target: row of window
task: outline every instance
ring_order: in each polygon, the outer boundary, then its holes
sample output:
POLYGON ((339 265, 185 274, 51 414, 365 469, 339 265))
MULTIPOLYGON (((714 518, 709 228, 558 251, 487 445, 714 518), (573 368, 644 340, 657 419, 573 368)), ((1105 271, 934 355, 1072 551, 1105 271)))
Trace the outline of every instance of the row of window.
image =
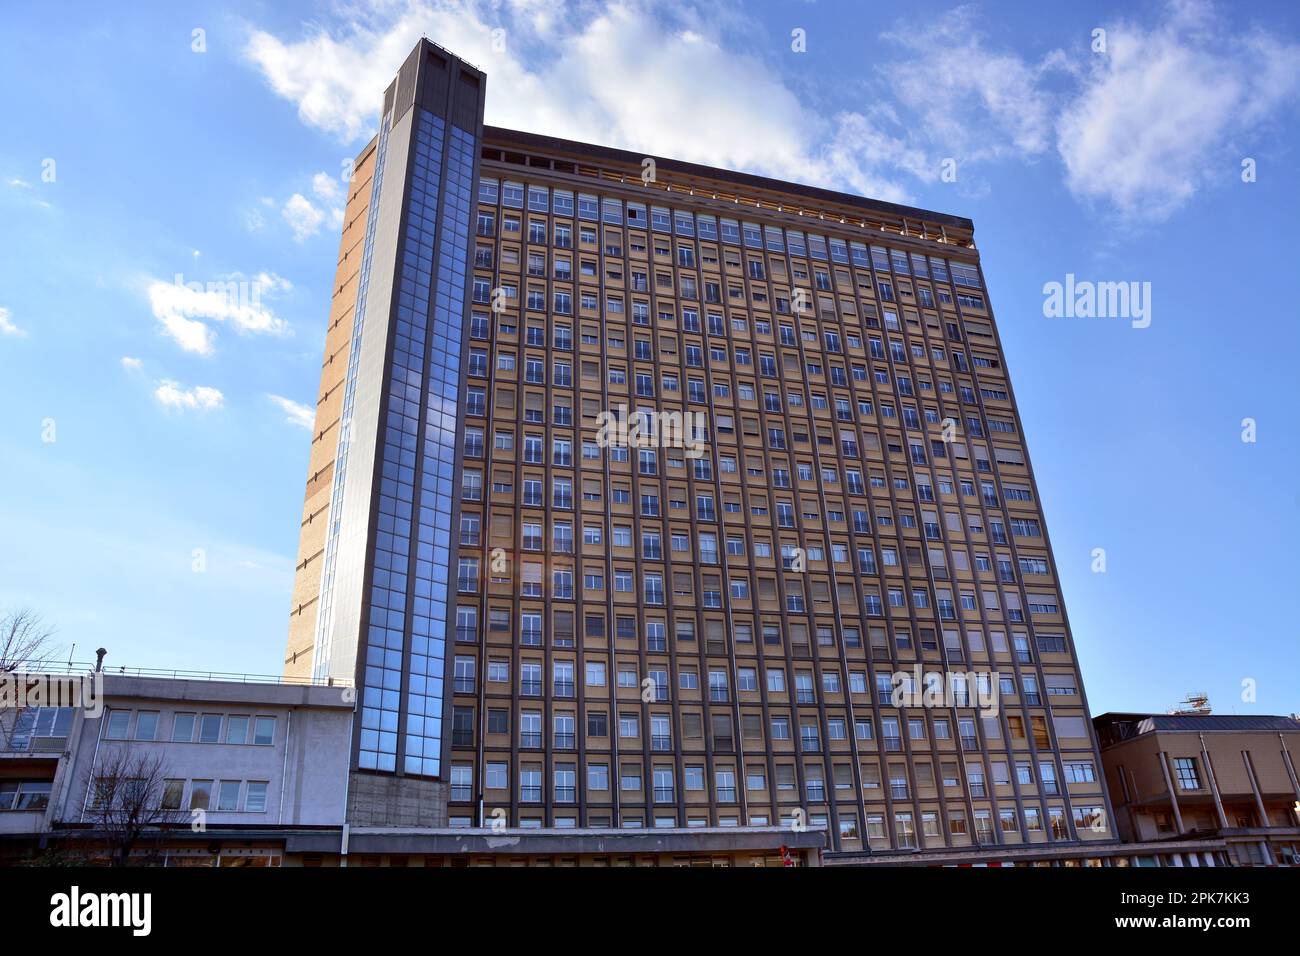
MULTIPOLYGON (((625 393, 631 380, 634 397, 717 407, 720 434, 732 434, 729 414, 736 402, 757 404, 762 393, 762 412, 782 421, 787 414, 796 420, 819 421, 818 411, 831 411, 831 399, 839 422, 896 427, 901 415, 904 427, 921 431, 922 421, 938 427, 951 417, 954 429, 963 424, 972 437, 983 438, 990 432, 1015 435, 1014 421, 994 416, 1009 413, 980 407, 979 400, 1009 402, 1009 393, 1001 383, 970 385, 939 378, 937 394, 934 379, 855 363, 848 368, 830 365, 830 387, 849 390, 849 397, 812 390, 808 393, 790 383, 737 380, 733 385, 729 371, 703 378, 704 356, 701 346, 687 345, 684 364, 675 359, 661 362, 658 370, 632 365, 632 380, 625 365, 608 363, 603 374, 599 359, 584 358, 579 365, 582 391, 625 393), (940 407, 912 405, 918 398, 933 401, 940 407), (701 369, 701 376, 692 375, 689 369, 701 369), (682 394, 684 368, 686 390, 682 394)), ((547 360, 542 354, 524 356, 522 383, 559 389, 574 390, 574 367, 569 359, 552 356, 548 377, 547 360)), ((487 349, 471 348, 467 372, 472 379, 492 379, 510 386, 520 383, 516 353, 498 348, 490 365, 487 349)), ((789 355, 778 365, 776 355, 759 354, 759 377, 821 380, 824 374, 820 362, 803 363, 789 355)), ((526 420, 543 423, 540 393, 526 392, 526 420)), ((568 396, 557 395, 553 414, 566 427, 573 425, 568 396)), ((756 374, 746 369, 754 363, 748 350, 740 349, 734 356, 738 374, 756 374)), ((474 415, 482 415, 487 396, 480 386, 472 385, 474 415)), ((514 390, 503 387, 497 391, 497 403, 513 407, 514 390)), ((715 346, 708 352, 712 365, 729 362, 726 351, 715 346)), ((644 359, 649 363, 648 339, 644 359)), ((583 414, 595 415, 594 407, 583 414)))
MULTIPOLYGON (((891 634, 883 627, 868 627, 869 644, 876 659, 909 655, 917 651, 938 652, 941 639, 948 654, 962 656, 962 634, 957 631, 919 627, 916 640, 909 628, 895 626, 891 634)), ((846 650, 864 648, 860 627, 817 622, 812 632, 806 623, 791 622, 788 635, 779 623, 759 625, 763 646, 776 649, 788 643, 809 654, 813 635, 819 648, 834 649, 838 641, 846 650)), ((494 605, 488 608, 487 630, 495 644, 512 634, 521 646, 543 646, 543 611, 523 607, 517 634, 511 609, 494 605)), ((729 629, 721 619, 706 618, 703 625, 709 655, 723 655, 729 652, 752 654, 756 631, 752 622, 734 621, 729 629)), ((1029 634, 1012 631, 1010 644, 1004 631, 992 629, 987 636, 979 629, 967 629, 964 642, 973 654, 1013 654, 1018 663, 1032 663, 1029 634)), ((668 624, 655 616, 646 621, 644 633, 639 633, 636 616, 616 613, 613 636, 619 641, 640 641, 652 652, 666 652, 668 624)), ((551 645, 558 648, 575 646, 574 611, 554 608, 551 613, 551 645)), ((463 643, 479 642, 478 608, 462 605, 455 609, 456 642, 463 643)), ((696 620, 693 611, 676 611, 672 628, 677 648, 685 653, 696 639, 696 620)), ((584 643, 604 642, 608 632, 605 612, 585 612, 583 624, 584 643)), ((1039 654, 1062 654, 1068 652, 1065 635, 1042 631, 1033 637, 1039 654)))
MULTIPOLYGON (((266 813, 269 781, 230 779, 202 778, 191 779, 169 778, 164 781, 160 802, 162 809, 175 811, 188 810, 257 813, 266 813)), ((92 787, 91 800, 95 800, 95 792, 92 787)))
POLYGON ((169 727, 165 730, 162 726, 164 713, 153 710, 141 710, 135 711, 115 708, 108 711, 104 719, 104 739, 117 740, 188 742, 267 746, 274 745, 277 718, 265 715, 182 712, 166 715, 171 718, 169 727))
MULTIPOLYGON (((963 531, 963 512, 968 535, 986 535, 983 513, 972 505, 962 509, 955 500, 940 508, 927 475, 921 477, 916 488, 922 510, 920 523, 909 501, 896 510, 892 505, 879 502, 870 510, 853 501, 850 516, 856 534, 889 533, 890 529, 921 530, 929 540, 942 540, 944 529, 956 536, 963 531)), ((724 520, 739 523, 744 509, 737 483, 727 482, 720 507, 713 491, 696 490, 693 510, 685 486, 670 486, 666 503, 661 497, 659 482, 640 482, 646 489, 637 496, 640 518, 660 518, 665 510, 693 513, 696 520, 716 523, 720 513, 724 520)), ((750 514, 769 523, 774 505, 776 527, 794 530, 796 513, 810 522, 819 521, 821 506, 817 499, 769 498, 761 482, 757 490, 752 482, 747 485, 750 514)), ((553 475, 549 497, 542 476, 525 472, 517 501, 521 508, 574 510, 574 477, 553 475)), ((633 486, 619 476, 598 473, 581 475, 581 493, 585 512, 600 512, 595 506, 608 498, 612 504, 633 507, 633 486)), ((1010 517, 997 513, 989 518, 988 534, 995 543, 1007 544, 1007 527, 1016 538, 1038 538, 1044 536, 1039 518, 1010 517)), ((482 500, 483 473, 472 466, 463 475, 462 500, 473 504, 482 500)), ((513 470, 498 464, 493 474, 492 495, 497 504, 500 497, 514 497, 513 470)), ((938 478, 940 496, 975 497, 975 480, 938 478)), ((866 495, 861 470, 847 466, 844 473, 852 495, 866 495)), ((1002 481, 1003 494, 1012 500, 1029 501, 1028 485, 1002 481)), ((792 489, 789 470, 776 465, 772 470, 772 491, 792 489)), ((1000 507, 994 482, 980 480, 980 494, 988 508, 1000 507)), ((712 482, 712 465, 708 458, 700 458, 692 469, 697 482, 712 482)), ((826 518, 842 524, 847 520, 841 501, 827 501, 826 518)), ((869 472, 870 487, 877 493, 888 488, 883 472, 869 472)), ((821 469, 823 486, 839 484, 838 466, 821 469)), ((737 463, 733 456, 722 455, 723 473, 735 474, 737 463)), ((651 461, 650 477, 656 474, 654 452, 642 451, 641 462, 651 461)), ((905 492, 911 488, 906 478, 895 477, 893 490, 905 492)), ((685 468, 685 459, 669 455, 669 467, 685 468)), ((554 447, 571 454, 566 441, 558 439, 554 447)), ((803 476, 805 466, 798 465, 795 474, 803 476)), ((599 538, 585 543, 600 544, 599 538)), ((468 512, 481 520, 477 511, 468 512)), ((800 477, 802 483, 813 479, 800 477)))
MULTIPOLYGON (((549 551, 554 554, 574 554, 575 548, 573 521, 553 516, 549 544, 545 543, 543 523, 526 512, 521 515, 519 542, 523 551, 549 551)), ((694 565, 719 565, 719 541, 716 532, 700 530, 693 536, 684 528, 668 534, 670 561, 679 560, 694 565)), ((599 517, 584 515, 582 529, 583 554, 603 555, 604 532, 608 530, 610 548, 634 549, 634 527, 611 518, 599 523, 599 517)), ((997 554, 997 576, 1004 583, 1014 583, 1016 564, 1023 575, 1046 575, 1050 573, 1047 557, 1023 557, 997 554)), ((872 545, 859 545, 854 553, 862 573, 876 575, 879 567, 900 567, 899 547, 881 544, 879 565, 872 545)), ((796 561, 826 563, 826 547, 821 543, 809 543, 805 548, 784 539, 779 542, 782 569, 790 570, 796 561)), ((640 557, 645 560, 664 561, 664 526, 641 524, 640 557)), ((483 544, 483 513, 466 509, 461 515, 459 544, 475 547, 483 544)), ((492 540, 513 544, 514 514, 508 512, 492 515, 492 540)), ((725 551, 728 558, 746 559, 750 557, 744 533, 725 534, 725 551)), ((754 535, 752 557, 774 567, 772 538, 754 535)), ((1012 519, 1012 534, 1016 537, 1041 537, 1041 524, 1035 519, 1012 519)), ((850 564, 850 546, 844 542, 830 543, 831 562, 840 565, 850 564)), ((942 540, 937 513, 923 515, 926 540, 942 540)), ((992 576, 995 570, 987 552, 975 552, 974 571, 992 576)), ((958 571, 972 571, 969 552, 954 549, 954 563, 958 571)), ((876 522, 882 527, 892 526, 892 511, 879 508, 876 522)), ((540 494, 541 480, 525 479, 535 489, 524 492, 527 501, 540 494)), ((944 512, 950 531, 960 532, 957 513, 944 512)), ((900 527, 915 529, 915 514, 900 514, 900 527)), ((712 510, 712 497, 701 495, 696 507, 712 510)), ((946 563, 942 551, 931 552, 930 558, 939 557, 940 568, 946 563)), ((669 509, 685 508, 685 502, 672 500, 669 509)), ((583 493, 598 496, 601 492, 594 490, 583 493)), ((541 503, 524 506, 545 508, 541 503)), ((747 559, 733 564, 750 564, 747 559)), ((789 516, 794 521, 791 502, 789 516)))
MULTIPOLYGON (((544 589, 542 563, 523 560, 516 576, 503 553, 502 560, 494 560, 492 583, 517 588, 523 598, 573 600, 575 576, 572 568, 553 569, 550 592, 544 589)), ((974 592, 961 592, 955 603, 950 590, 937 589, 933 598, 928 587, 913 587, 909 598, 913 610, 935 610, 940 621, 980 620, 974 592)), ((656 607, 665 606, 664 575, 659 571, 616 569, 613 576, 613 591, 632 595, 639 591, 642 603, 656 607)), ((727 594, 721 588, 721 578, 705 574, 700 605, 707 610, 739 605, 747 610, 751 606, 748 577, 732 575, 727 594)), ((886 602, 892 613, 909 608, 907 591, 902 587, 886 587, 883 601, 878 589, 867 584, 861 597, 867 618, 884 618, 886 602)), ((457 591, 463 595, 480 592, 480 558, 463 556, 458 558, 457 591)), ((808 612, 801 572, 795 572, 783 579, 786 611, 799 614, 808 612)), ((1061 614, 1059 600, 1053 595, 1030 595, 1028 609, 1030 616, 1056 616, 1061 614)), ((679 603, 691 601, 695 585, 690 571, 672 574, 673 592, 679 603)), ((1020 624, 1026 620, 1017 592, 1004 591, 1007 621, 1020 624)), ((776 578, 758 577, 757 598, 768 603, 779 601, 776 578)), ((857 592, 849 582, 836 586, 841 604, 855 612, 857 592)), ((830 583, 815 578, 810 584, 814 602, 830 599, 830 583)), ((584 590, 597 591, 604 590, 604 577, 596 571, 584 575, 584 590)), ((997 591, 985 591, 984 609, 989 614, 1000 615, 997 591)))
MULTIPOLYGON (((207 779, 169 779, 165 780, 159 806, 166 810, 197 809, 208 811, 266 813, 269 781, 254 781, 207 779)), ((48 806, 52 785, 49 780, 0 780, 0 811, 23 811, 44 809, 48 806)), ((115 789, 117 782, 106 782, 101 788, 90 788, 89 798, 93 807, 96 800, 115 789)))
MULTIPOLYGON (((826 716, 802 714, 797 718, 800 746, 806 752, 822 751, 823 725, 827 744, 847 741, 850 727, 857 742, 875 741, 874 719, 867 717, 850 718, 832 713, 826 716)), ((682 740, 689 746, 703 746, 705 714, 688 710, 675 713, 649 713, 647 720, 651 750, 674 750, 672 725, 678 721, 682 740)), ((1037 750, 1052 749, 1047 715, 1010 713, 1003 709, 1010 747, 1023 748, 1032 740, 1037 750)), ((741 738, 744 742, 767 744, 792 740, 790 715, 776 713, 767 717, 768 737, 764 737, 764 717, 758 712, 747 712, 740 715, 741 738)), ((881 717, 881 744, 886 752, 901 752, 904 748, 900 728, 905 725, 912 748, 928 744, 925 719, 888 716, 881 717)), ((956 724, 962 749, 971 751, 1003 741, 1003 729, 998 717, 984 717, 979 720, 984 740, 980 740, 975 717, 957 717, 956 724)), ((519 747, 529 749, 545 749, 544 714, 519 701, 518 706, 519 747)), ((453 746, 464 748, 476 745, 475 708, 456 704, 453 708, 452 730, 453 746)), ((563 711, 553 714, 551 749, 576 749, 578 714, 563 711)), ((708 715, 711 744, 715 750, 735 750, 732 714, 715 710, 708 715)), ((1051 726, 1058 740, 1090 741, 1086 717, 1068 714, 1052 714, 1051 726)), ((488 736, 509 737, 512 711, 489 698, 484 702, 487 709, 485 731, 488 736)), ((610 734, 608 711, 584 707, 586 718, 586 740, 593 745, 610 734)), ((617 714, 619 739, 641 740, 642 714, 628 709, 617 714)), ((948 717, 934 717, 930 722, 935 744, 952 739, 952 723, 948 717)))
MULTIPOLYGON (((652 790, 643 797, 643 766, 638 763, 621 763, 617 772, 621 802, 675 803, 679 796, 697 800, 708 798, 721 804, 738 802, 736 771, 730 767, 715 770, 712 791, 706 785, 707 771, 703 764, 686 764, 682 769, 682 793, 674 786, 677 771, 673 765, 652 765, 650 772, 652 790)), ((921 796, 920 791, 936 791, 933 767, 927 762, 912 766, 891 765, 883 785, 878 765, 863 765, 862 785, 865 801, 883 800, 882 790, 887 786, 891 800, 899 801, 921 796)), ((558 761, 553 768, 549 802, 557 804, 575 803, 578 798, 577 764, 558 761)), ((489 759, 485 765, 483 798, 489 803, 509 799, 510 781, 509 762, 489 759)), ((545 799, 542 766, 522 761, 519 768, 517 797, 520 803, 541 803, 545 799)), ((610 801, 611 777, 610 763, 597 759, 586 762, 586 798, 597 802, 610 801)), ((450 781, 452 802, 474 802, 478 797, 474 788, 472 765, 453 762, 450 781)), ((808 803, 827 803, 828 784, 820 764, 804 766, 803 790, 808 803)), ((967 786, 973 799, 989 797, 983 764, 974 763, 967 766, 967 786)), ((830 786, 837 802, 855 788, 850 766, 837 764, 830 786)), ((1066 762, 1066 783, 1096 783, 1092 761, 1066 762)), ((761 795, 767 792, 767 769, 755 766, 746 770, 745 787, 748 793, 761 795)), ((1039 764, 1044 795, 1060 795, 1055 763, 1039 764)), ((1015 783, 1022 788, 1038 785, 1032 763, 1019 761, 1014 767, 1015 783)), ((798 789, 793 765, 777 766, 777 792, 782 793, 798 789)), ((1006 762, 994 761, 994 786, 1011 787, 1011 770, 1006 762)), ((948 790, 962 788, 955 765, 944 765, 942 788, 948 790)))
MULTIPOLYGON (((975 673, 974 688, 970 688, 966 673, 933 671, 926 685, 942 691, 946 682, 957 707, 972 706, 973 695, 986 699, 992 695, 992 676, 985 672, 975 673)), ((617 688, 627 690, 645 689, 656 702, 670 700, 667 669, 650 669, 642 680, 637 662, 618 665, 617 688)), ((741 664, 735 668, 737 692, 758 692, 761 673, 765 673, 768 694, 788 694, 786 666, 768 666, 764 671, 741 664)), ((837 667, 822 665, 820 682, 823 695, 867 694, 868 678, 866 671, 849 671, 847 689, 837 667)), ((1022 674, 1019 690, 1012 675, 999 675, 998 694, 1004 698, 1023 697, 1027 703, 1037 706, 1042 702, 1037 676, 1022 674)), ((457 654, 452 665, 455 693, 474 694, 479 663, 475 657, 457 654)), ((543 662, 526 658, 519 663, 519 692, 521 696, 542 696, 544 685, 543 662)), ((552 661, 552 692, 555 697, 573 697, 575 692, 575 661, 559 659, 552 661)), ((709 699, 717 703, 730 700, 730 669, 719 667, 708 670, 709 699)), ((1068 698, 1077 697, 1078 689, 1073 672, 1046 674, 1047 695, 1068 698)), ((510 686, 510 659, 496 656, 487 659, 486 683, 510 686)), ((796 671, 794 683, 795 698, 801 703, 816 702, 815 677, 813 671, 796 671)), ((585 663, 585 687, 602 689, 608 685, 606 661, 588 659, 585 663)), ((678 689, 689 694, 700 690, 699 670, 692 665, 678 665, 678 689)), ((894 690, 894 679, 891 673, 876 672, 875 692, 881 700, 890 700, 894 690)), ((921 692, 911 674, 904 673, 898 687, 908 698, 921 692)))

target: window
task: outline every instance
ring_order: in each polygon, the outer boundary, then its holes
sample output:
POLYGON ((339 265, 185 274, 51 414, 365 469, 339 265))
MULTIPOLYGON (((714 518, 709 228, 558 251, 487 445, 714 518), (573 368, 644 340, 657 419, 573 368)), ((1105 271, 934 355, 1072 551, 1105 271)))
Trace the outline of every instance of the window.
POLYGON ((276 717, 256 717, 254 723, 253 744, 266 746, 274 744, 276 717))
POLYGON ((135 740, 150 741, 157 739, 159 713, 155 711, 151 712, 143 711, 137 714, 135 740))
POLYGON ((249 781, 245 796, 244 811, 249 812, 265 812, 267 808, 267 797, 268 783, 264 781, 249 781))
POLYGON ((177 713, 173 718, 172 742, 189 742, 193 740, 196 721, 196 715, 192 713, 177 713))
POLYGON ((7 811, 41 810, 47 807, 52 786, 52 781, 0 780, 0 812, 7 811))
POLYGON ((172 810, 181 810, 186 780, 182 779, 165 779, 163 793, 160 804, 163 809, 172 810))
POLYGON ((249 727, 249 718, 245 716, 231 715, 227 721, 225 742, 229 744, 242 744, 247 743, 249 727))
MULTIPOLYGON (((1186 758, 1174 758, 1173 760, 1177 782, 1180 790, 1199 790, 1201 786, 1196 760, 1193 756, 1186 758)), ((1067 781, 1069 778, 1069 765, 1067 765, 1067 781)))
POLYGON ((208 779, 191 780, 189 810, 198 809, 207 810, 211 801, 213 780, 208 779))
POLYGON ((111 710, 107 716, 104 734, 106 739, 127 740, 131 712, 123 710, 111 710))
POLYGON ((222 719, 220 715, 204 714, 201 718, 199 726, 199 741, 203 743, 219 743, 222 719))

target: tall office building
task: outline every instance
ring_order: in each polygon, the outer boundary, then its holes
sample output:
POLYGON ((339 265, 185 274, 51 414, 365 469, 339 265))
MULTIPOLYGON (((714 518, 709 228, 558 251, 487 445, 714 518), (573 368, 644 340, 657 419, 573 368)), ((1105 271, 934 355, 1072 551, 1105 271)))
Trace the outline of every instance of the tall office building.
POLYGON ((1043 518, 969 220, 767 178, 482 125, 485 74, 422 40, 385 94, 377 138, 358 157, 349 194, 313 441, 285 673, 356 680, 353 806, 403 793, 427 825, 612 828, 825 825, 831 849, 885 859, 904 853, 1112 841, 1097 748, 1043 518))

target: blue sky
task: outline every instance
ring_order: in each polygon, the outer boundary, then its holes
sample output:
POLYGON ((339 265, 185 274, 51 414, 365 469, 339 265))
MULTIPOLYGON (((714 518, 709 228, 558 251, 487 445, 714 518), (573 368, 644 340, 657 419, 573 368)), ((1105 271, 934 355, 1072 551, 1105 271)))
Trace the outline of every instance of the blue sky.
POLYGON ((6 119, 0 157, 0 605, 39 609, 80 661, 105 645, 111 663, 277 674, 282 657, 313 406, 337 247, 342 165, 368 138, 383 88, 422 31, 487 70, 489 122, 824 185, 972 217, 1038 480, 1093 710, 1167 708, 1189 691, 1206 690, 1221 713, 1300 711, 1300 630, 1295 622, 1300 524, 1295 356, 1300 352, 1295 286, 1300 250, 1300 13, 1290 2, 1226 9, 1199 3, 900 5, 817 2, 627 4, 402 0, 369 7, 331 3, 65 5, 11 8, 0 41, 6 119), (1151 320, 1044 317, 1043 285, 1066 278, 1151 283, 1151 320), (236 282, 236 303, 177 288, 185 283, 236 282), (1094 548, 1105 548, 1106 572, 1092 571, 1094 548), (1256 421, 1256 441, 1242 441, 1245 418, 1256 421), (1243 182, 1242 160, 1254 160, 1255 182, 1243 182), (1254 701, 1241 700, 1245 679, 1256 681, 1254 701))

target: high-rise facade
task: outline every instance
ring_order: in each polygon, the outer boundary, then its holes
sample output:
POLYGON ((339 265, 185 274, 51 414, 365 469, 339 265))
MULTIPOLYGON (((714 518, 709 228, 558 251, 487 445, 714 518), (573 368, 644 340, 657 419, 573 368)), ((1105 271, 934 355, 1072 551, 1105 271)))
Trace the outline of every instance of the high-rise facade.
POLYGON ((876 854, 1113 840, 1099 756, 1021 426, 968 220, 806 186, 482 125, 485 75, 423 40, 386 93, 378 136, 358 157, 349 195, 317 413, 285 672, 356 681, 355 777, 386 777, 419 790, 441 825, 565 828, 826 825, 832 849, 876 854))

